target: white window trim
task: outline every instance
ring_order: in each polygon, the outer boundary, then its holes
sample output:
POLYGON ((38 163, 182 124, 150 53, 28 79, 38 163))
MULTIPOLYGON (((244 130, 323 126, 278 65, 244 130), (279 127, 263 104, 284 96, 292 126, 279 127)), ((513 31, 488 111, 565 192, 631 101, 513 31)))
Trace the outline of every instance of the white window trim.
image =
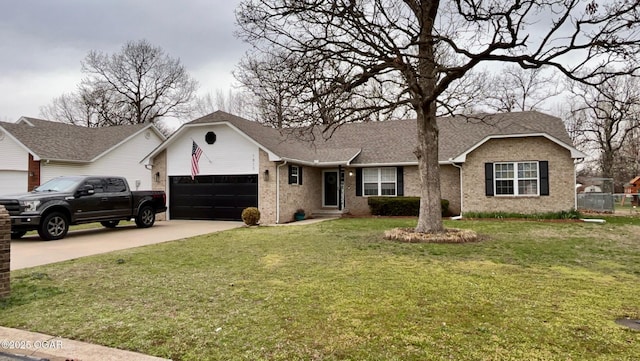
POLYGON ((362 197, 373 197, 377 196, 388 197, 397 197, 398 190, 397 167, 379 167, 375 168, 363 168, 362 179, 362 197), (382 182, 382 169, 394 169, 394 181, 393 179, 394 187, 394 195, 382 195, 382 183, 392 183, 390 182, 382 182), (377 170, 377 194, 366 194, 365 184, 372 184, 375 182, 365 182, 365 174, 364 174, 366 170, 373 170, 373 169, 377 170))
POLYGON ((292 165, 291 168, 291 178, 295 179, 296 180, 292 182, 291 185, 300 185, 299 172, 299 168, 301 168, 297 165, 292 165), (294 171, 295 169, 295 173, 294 175, 294 171))
POLYGON ((499 197, 540 197, 540 170, 539 161, 519 161, 517 162, 495 162, 493 165, 493 176, 494 196, 499 197), (535 163, 537 176, 536 178, 518 178, 518 165, 525 163, 535 163), (537 184, 535 194, 519 194, 519 180, 536 180, 537 184), (498 178, 496 175, 496 165, 504 165, 506 164, 513 164, 514 172, 514 178, 498 178), (514 191, 513 194, 498 194, 498 190, 497 183, 500 180, 513 180, 513 187, 514 191))

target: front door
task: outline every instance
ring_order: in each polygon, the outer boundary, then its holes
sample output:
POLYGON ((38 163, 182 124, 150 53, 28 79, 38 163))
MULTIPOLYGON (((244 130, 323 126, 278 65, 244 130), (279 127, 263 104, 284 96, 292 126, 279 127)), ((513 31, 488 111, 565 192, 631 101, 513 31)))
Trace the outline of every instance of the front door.
POLYGON ((323 207, 338 207, 339 197, 339 186, 338 171, 323 171, 323 207))

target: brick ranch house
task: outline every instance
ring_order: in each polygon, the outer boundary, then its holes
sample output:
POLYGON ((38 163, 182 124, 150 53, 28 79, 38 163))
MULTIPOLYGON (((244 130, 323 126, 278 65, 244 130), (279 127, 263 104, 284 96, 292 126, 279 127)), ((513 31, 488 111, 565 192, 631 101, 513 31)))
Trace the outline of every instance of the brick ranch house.
POLYGON ((26 192, 53 178, 64 175, 116 175, 125 177, 132 189, 151 189, 151 172, 141 162, 141 158, 161 144, 166 138, 153 124, 146 124, 92 128, 26 117, 21 117, 16 123, 0 122, 0 194, 6 194, 26 192))
MULTIPOLYGON (((168 192, 168 217, 172 219, 205 219, 238 220, 244 207, 257 206, 261 212, 261 222, 265 224, 290 222, 299 207, 309 215, 329 212, 362 215, 370 213, 367 203, 368 196, 420 196, 420 185, 415 154, 416 120, 398 120, 343 125, 329 140, 304 141, 272 128, 223 112, 219 111, 185 124, 146 157, 144 162, 152 165, 153 188, 168 192), (192 180, 191 171, 194 142, 203 152, 198 163, 199 173, 192 180)), ((450 200, 450 208, 454 213, 500 211, 526 213, 568 210, 575 207, 575 160, 586 156, 573 146, 561 119, 538 112, 516 112, 482 116, 481 120, 458 117, 439 117, 441 180, 442 198, 450 200)))

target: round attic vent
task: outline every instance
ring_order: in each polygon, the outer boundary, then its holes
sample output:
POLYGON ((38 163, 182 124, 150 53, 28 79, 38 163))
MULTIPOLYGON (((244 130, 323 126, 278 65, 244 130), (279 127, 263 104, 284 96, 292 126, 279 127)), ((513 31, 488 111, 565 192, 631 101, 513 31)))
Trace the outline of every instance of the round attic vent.
POLYGON ((211 131, 206 133, 205 138, 206 143, 211 144, 215 143, 217 137, 215 133, 211 131))

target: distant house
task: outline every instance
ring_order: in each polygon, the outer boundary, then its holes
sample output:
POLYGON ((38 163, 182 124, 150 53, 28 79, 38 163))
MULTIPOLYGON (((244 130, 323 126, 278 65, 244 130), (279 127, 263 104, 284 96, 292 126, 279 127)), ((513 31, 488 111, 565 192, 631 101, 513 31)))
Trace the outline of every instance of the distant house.
POLYGON ((596 185, 591 185, 584 187, 584 193, 601 193, 602 191, 601 187, 600 187, 596 185))
MULTIPOLYGON (((313 144, 254 122, 223 112, 215 112, 184 125, 150 154, 147 161, 153 166, 154 188, 168 191, 169 217, 175 219, 239 219, 242 208, 256 205, 261 211, 263 223, 279 223, 291 221, 297 208, 304 208, 309 215, 325 213, 362 215, 370 213, 366 200, 371 196, 419 196, 421 187, 415 153, 416 141, 416 120, 401 120, 348 124, 341 127, 325 142, 318 133, 313 144), (197 163, 199 173, 192 177, 192 153, 198 148, 203 151, 197 163)), ((568 210, 576 206, 574 160, 586 157, 573 146, 561 119, 538 112, 518 112, 483 116, 479 121, 460 117, 444 117, 438 119, 440 135, 439 151, 442 197, 449 200, 451 209, 454 213, 500 211, 527 213, 568 210)))
POLYGON ((26 117, 22 117, 15 123, 0 122, 0 194, 5 194, 28 191, 52 178, 63 175, 81 174, 86 175, 117 175, 126 177, 132 189, 151 189, 151 173, 140 160, 166 138, 153 125, 147 124, 98 128, 90 128, 26 117))

